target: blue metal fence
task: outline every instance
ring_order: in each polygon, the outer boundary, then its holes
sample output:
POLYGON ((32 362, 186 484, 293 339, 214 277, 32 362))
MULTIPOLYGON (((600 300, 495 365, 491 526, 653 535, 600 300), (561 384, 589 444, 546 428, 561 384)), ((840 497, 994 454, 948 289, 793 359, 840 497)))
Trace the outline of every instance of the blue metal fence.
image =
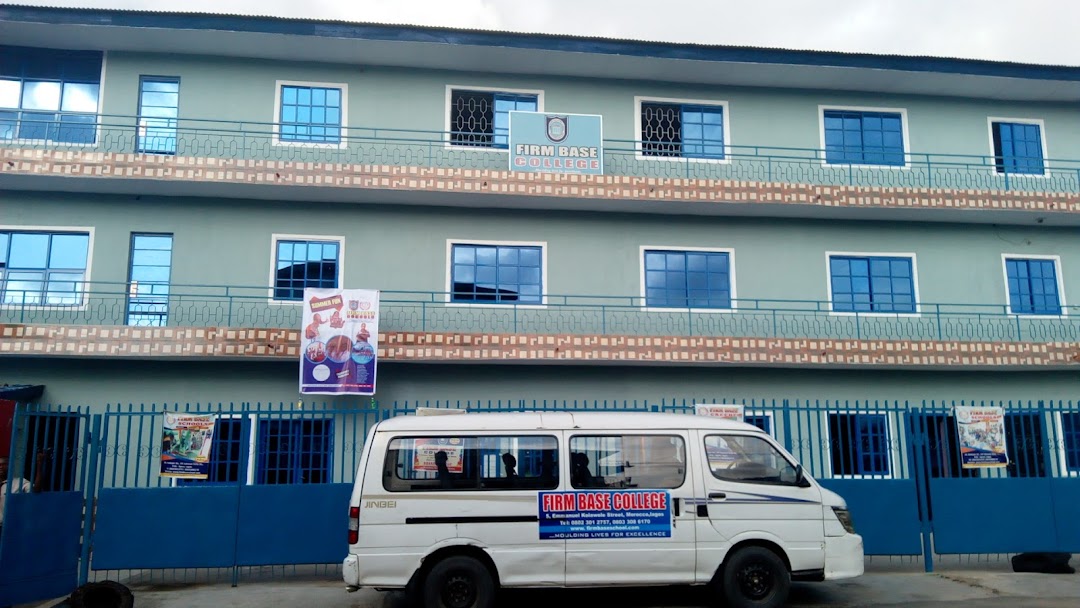
MULTIPOLYGON (((1063 306, 1057 315, 1016 315, 1004 304, 920 303, 916 313, 834 313, 828 300, 734 299, 730 311, 648 308, 642 296, 565 295, 547 294, 543 306, 511 304, 450 305, 447 292, 382 290, 380 329, 387 331, 413 331, 655 336, 705 336, 716 337, 1000 341, 1046 342, 1080 340, 1080 307, 1063 306)), ((300 328, 302 307, 273 301, 268 287, 223 286, 173 284, 154 304, 155 317, 143 312, 138 316, 140 326, 197 327, 300 328)), ((89 282, 74 284, 76 291, 62 293, 66 303, 42 302, 40 293, 7 289, 0 311, 0 323, 78 325, 123 325, 128 322, 129 283, 89 282)))
MULTIPOLYGON (((1033 175, 1026 165, 1021 172, 994 156, 917 152, 905 153, 903 166, 875 166, 826 162, 825 149, 743 145, 725 147, 723 160, 641 154, 652 142, 608 138, 604 143, 604 166, 606 174, 644 177, 756 181, 822 185, 1055 192, 1080 192, 1080 159, 1044 159, 1045 173, 1033 175)), ((451 145, 452 132, 394 128, 350 126, 337 144, 295 146, 278 142, 279 123, 186 119, 174 120, 161 145, 146 145, 154 130, 139 126, 138 117, 123 115, 100 115, 96 124, 79 124, 80 136, 67 143, 49 140, 13 141, 8 145, 31 149, 132 153, 144 150, 166 152, 180 156, 228 159, 508 170, 507 150, 451 145)), ((56 132, 62 125, 39 124, 41 132, 56 132)))

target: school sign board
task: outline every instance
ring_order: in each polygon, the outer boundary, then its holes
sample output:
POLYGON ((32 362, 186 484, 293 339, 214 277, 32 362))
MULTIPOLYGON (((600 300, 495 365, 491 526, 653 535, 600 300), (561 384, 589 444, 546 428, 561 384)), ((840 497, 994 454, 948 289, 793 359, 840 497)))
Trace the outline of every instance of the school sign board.
POLYGON ((602 175, 603 169, 602 116, 588 115, 510 111, 509 151, 509 170, 519 172, 602 175))

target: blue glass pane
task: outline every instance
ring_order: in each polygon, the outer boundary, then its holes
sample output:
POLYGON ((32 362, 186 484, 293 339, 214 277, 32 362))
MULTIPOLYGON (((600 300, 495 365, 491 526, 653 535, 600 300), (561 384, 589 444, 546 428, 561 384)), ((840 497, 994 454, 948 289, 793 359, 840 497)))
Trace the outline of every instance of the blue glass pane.
POLYGON ((22 82, 19 80, 0 78, 0 108, 9 108, 16 109, 20 107, 21 94, 22 90, 22 82))
POLYGON ((82 144, 91 144, 96 141, 97 115, 61 115, 60 124, 53 139, 60 142, 82 144))
POLYGON ((62 83, 58 82, 46 82, 26 80, 23 85, 22 108, 28 110, 42 110, 55 111, 60 109, 62 83))
POLYGON ((8 264, 10 268, 45 269, 47 265, 50 238, 48 234, 26 233, 12 233, 8 264))
POLYGON ((84 234, 67 235, 60 234, 52 236, 51 249, 49 264, 50 268, 77 269, 85 270, 86 265, 89 236, 84 234))
POLYGON ((453 253, 453 259, 455 263, 467 264, 471 264, 475 263, 475 249, 471 247, 461 246, 454 246, 453 253))
POLYGON ((66 112, 83 112, 94 113, 98 108, 99 84, 77 83, 64 83, 63 87, 61 109, 66 112))

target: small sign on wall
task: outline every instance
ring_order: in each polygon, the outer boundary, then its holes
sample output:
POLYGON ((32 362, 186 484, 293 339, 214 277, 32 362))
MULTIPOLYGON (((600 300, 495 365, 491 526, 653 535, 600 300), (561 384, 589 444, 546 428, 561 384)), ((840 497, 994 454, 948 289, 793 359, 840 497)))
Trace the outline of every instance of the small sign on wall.
POLYGON ((509 170, 522 172, 599 175, 603 174, 602 116, 590 115, 510 111, 509 152, 509 170))
POLYGON ((966 469, 975 468, 999 468, 1008 466, 1003 407, 996 407, 957 406, 954 413, 957 425, 958 439, 962 467, 966 469))
POLYGON ((740 422, 744 422, 744 406, 740 404, 695 404, 695 414, 703 416, 714 417, 736 421, 740 422))

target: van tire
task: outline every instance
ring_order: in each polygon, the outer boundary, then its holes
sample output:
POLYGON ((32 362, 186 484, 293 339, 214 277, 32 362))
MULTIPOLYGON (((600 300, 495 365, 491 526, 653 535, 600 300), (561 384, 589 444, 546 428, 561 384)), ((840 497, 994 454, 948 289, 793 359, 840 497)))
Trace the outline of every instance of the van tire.
POLYGON ((423 608, 491 608, 494 604, 496 589, 492 574, 483 563, 471 557, 457 555, 445 558, 433 565, 427 574, 423 583, 423 608))
POLYGON ((732 608, 777 608, 785 605, 790 589, 790 574, 782 558, 767 548, 756 546, 749 546, 738 550, 727 560, 722 573, 721 590, 727 605, 732 608))

